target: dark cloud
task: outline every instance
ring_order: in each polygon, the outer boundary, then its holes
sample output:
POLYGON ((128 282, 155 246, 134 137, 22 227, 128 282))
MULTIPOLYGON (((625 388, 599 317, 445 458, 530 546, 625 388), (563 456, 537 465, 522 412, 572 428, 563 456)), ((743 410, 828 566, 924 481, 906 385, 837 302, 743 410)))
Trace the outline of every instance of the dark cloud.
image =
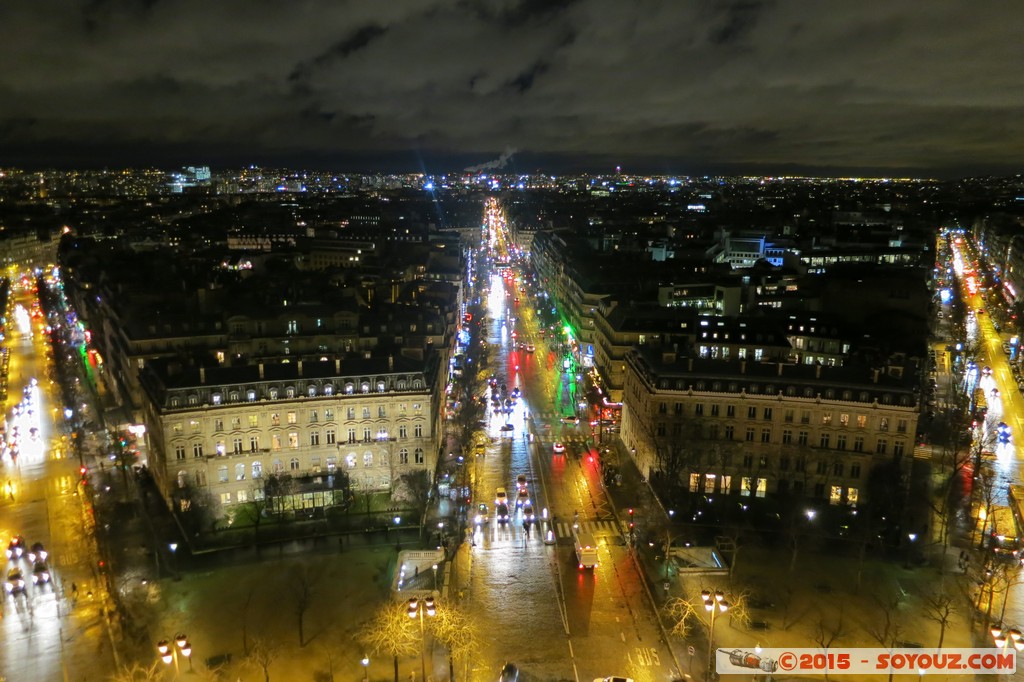
POLYGON ((156 165, 194 153, 193 162, 240 164, 263 158, 338 164, 376 159, 384 163, 436 164, 438 171, 485 165, 514 148, 514 167, 561 166, 610 162, 661 169, 740 168, 1016 168, 1024 141, 1022 48, 1014 6, 895 0, 884 3, 807 3, 800 0, 700 0, 684 3, 608 0, 429 0, 370 3, 300 0, 284 3, 253 0, 43 0, 4 5, 0 28, 0 164, 72 163, 84 158, 111 165, 146 156, 156 165))

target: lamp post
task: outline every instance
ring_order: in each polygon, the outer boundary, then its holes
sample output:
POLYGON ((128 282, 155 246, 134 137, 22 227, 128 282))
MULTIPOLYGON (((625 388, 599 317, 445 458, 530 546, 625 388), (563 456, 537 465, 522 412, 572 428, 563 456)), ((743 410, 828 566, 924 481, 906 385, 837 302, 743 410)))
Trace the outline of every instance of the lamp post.
POLYGON ((435 593, 437 590, 437 578, 438 564, 434 563, 432 567, 434 580, 434 587, 435 593))
POLYGON ((170 550, 172 559, 171 564, 172 571, 176 576, 177 574, 176 551, 178 547, 178 543, 172 542, 168 545, 170 550))
POLYGON ((426 681, 425 666, 425 630, 424 617, 434 617, 436 614, 436 607, 434 598, 430 595, 421 601, 418 597, 409 598, 407 611, 410 618, 419 618, 421 630, 421 679, 426 681))
POLYGON ((1016 651, 1024 651, 1024 637, 1019 628, 1013 627, 1004 630, 1001 624, 995 624, 989 629, 996 646, 1003 649, 1007 649, 1012 645, 1016 651))
POLYGON ((157 643, 157 650, 160 655, 161 659, 165 664, 170 665, 173 661, 176 676, 180 674, 179 655, 188 659, 190 673, 193 669, 192 658, 191 659, 192 648, 186 634, 179 634, 174 637, 173 642, 165 639, 161 640, 157 643))
POLYGON ((364 676, 363 678, 364 682, 368 682, 368 666, 370 662, 368 655, 364 654, 363 658, 361 659, 361 663, 364 668, 364 676))
POLYGON ((710 613, 709 632, 709 642, 706 679, 711 679, 712 673, 712 664, 714 652, 714 628, 716 620, 716 614, 726 612, 731 605, 725 600, 724 595, 720 590, 713 593, 708 590, 702 590, 701 595, 705 609, 710 613))

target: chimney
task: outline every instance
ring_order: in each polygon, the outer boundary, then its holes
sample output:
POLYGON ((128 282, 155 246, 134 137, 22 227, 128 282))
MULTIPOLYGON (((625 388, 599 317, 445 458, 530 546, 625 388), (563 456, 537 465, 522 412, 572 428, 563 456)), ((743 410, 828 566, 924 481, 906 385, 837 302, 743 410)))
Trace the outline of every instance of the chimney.
POLYGON ((388 358, 388 369, 389 371, 393 371, 394 367, 394 359, 393 355, 389 355, 388 358))
POLYGON ((746 360, 741 360, 740 363, 740 372, 741 374, 745 374, 746 362, 746 360))
POLYGON ((303 377, 303 361, 298 359, 297 364, 297 372, 299 377, 303 377))
POLYGON ((336 358, 335 361, 335 370, 336 374, 340 374, 341 372, 340 367, 341 361, 340 363, 340 358, 336 358))
POLYGON ((258 366, 259 374, 259 378, 262 379, 264 378, 264 363, 260 362, 258 366))

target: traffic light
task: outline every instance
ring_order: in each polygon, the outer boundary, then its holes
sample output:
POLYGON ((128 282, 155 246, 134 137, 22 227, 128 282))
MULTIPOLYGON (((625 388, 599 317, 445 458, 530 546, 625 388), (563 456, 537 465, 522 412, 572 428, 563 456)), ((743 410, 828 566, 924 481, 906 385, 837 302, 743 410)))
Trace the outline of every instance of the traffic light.
POLYGON ((631 531, 635 528, 634 517, 634 511, 633 507, 628 509, 629 521, 629 527, 631 531))
POLYGON ((83 466, 80 466, 80 474, 82 479, 86 478, 88 473, 88 469, 85 465, 81 465, 83 466))

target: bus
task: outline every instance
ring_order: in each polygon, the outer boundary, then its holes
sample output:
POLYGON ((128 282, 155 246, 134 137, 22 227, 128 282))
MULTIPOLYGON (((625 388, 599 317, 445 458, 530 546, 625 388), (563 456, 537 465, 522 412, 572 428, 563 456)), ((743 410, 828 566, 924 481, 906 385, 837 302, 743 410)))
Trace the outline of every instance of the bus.
POLYGON ((973 394, 972 406, 973 408, 973 417, 979 424, 983 423, 987 414, 988 407, 984 389, 980 388, 976 388, 973 394))

